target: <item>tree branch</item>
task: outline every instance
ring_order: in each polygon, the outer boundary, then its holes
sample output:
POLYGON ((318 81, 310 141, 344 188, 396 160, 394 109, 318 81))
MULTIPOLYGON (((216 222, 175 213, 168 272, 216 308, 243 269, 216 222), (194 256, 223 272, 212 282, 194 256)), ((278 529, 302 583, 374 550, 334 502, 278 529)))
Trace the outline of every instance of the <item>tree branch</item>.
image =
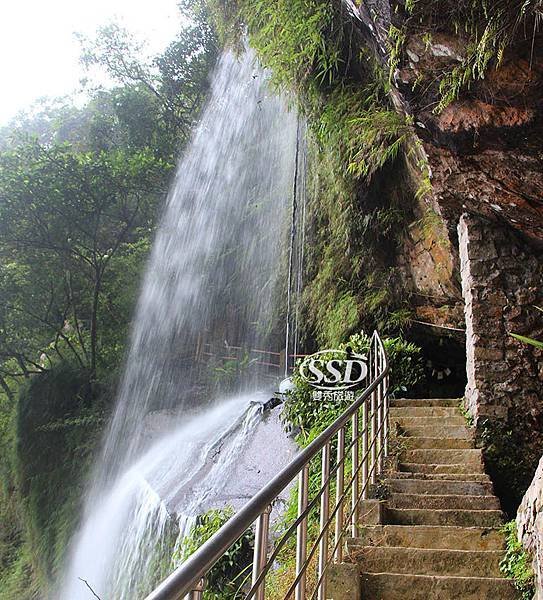
POLYGON ((83 582, 93 595, 93 596, 99 600, 101 600, 100 598, 93 589, 88 582, 84 579, 80 577, 78 577, 79 580, 83 582))

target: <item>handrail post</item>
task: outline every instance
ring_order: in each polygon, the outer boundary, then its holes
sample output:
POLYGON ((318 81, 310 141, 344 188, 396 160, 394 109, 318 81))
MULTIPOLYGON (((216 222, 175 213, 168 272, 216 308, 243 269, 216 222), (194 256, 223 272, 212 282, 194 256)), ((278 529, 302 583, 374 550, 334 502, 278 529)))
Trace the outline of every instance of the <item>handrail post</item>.
POLYGON ((353 442, 351 462, 352 460, 352 475, 353 481, 351 499, 351 533, 352 537, 357 537, 357 533, 359 513, 358 509, 359 503, 360 480, 359 471, 360 460, 359 429, 359 413, 358 410, 352 415, 352 440, 353 442))
MULTIPOLYGON (((270 514, 271 512, 271 505, 268 505, 258 518, 256 526, 253 561, 252 585, 255 585, 258 578, 266 565, 270 514)), ((264 600, 265 596, 265 578, 258 586, 253 597, 257 600, 264 600)))
POLYGON ((319 544, 318 576, 319 580, 322 576, 318 591, 318 600, 326 600, 326 577, 322 577, 326 568, 328 556, 328 540, 329 498, 329 493, 330 457, 330 441, 327 441, 322 450, 321 486, 325 489, 322 490, 320 513, 320 525, 319 532, 323 534, 319 544))
POLYGON ((202 600, 206 585, 206 582, 204 578, 202 578, 195 587, 192 591, 187 597, 191 600, 202 600))
MULTIPOLYGON (((296 577, 300 575, 300 579, 295 589, 295 600, 305 600, 306 590, 306 572, 304 568, 304 564, 306 560, 307 552, 307 514, 297 527, 296 552, 296 577)), ((298 517, 306 510, 308 503, 309 481, 309 462, 303 468, 299 476, 298 503, 298 517)))
POLYGON ((344 493, 344 485, 345 481, 344 477, 345 467, 344 461, 345 455, 345 429, 343 426, 338 433, 337 456, 336 487, 336 507, 337 509, 335 523, 335 549, 334 558, 336 563, 340 563, 343 558, 343 548, 341 542, 343 535, 343 506, 342 497, 344 493))

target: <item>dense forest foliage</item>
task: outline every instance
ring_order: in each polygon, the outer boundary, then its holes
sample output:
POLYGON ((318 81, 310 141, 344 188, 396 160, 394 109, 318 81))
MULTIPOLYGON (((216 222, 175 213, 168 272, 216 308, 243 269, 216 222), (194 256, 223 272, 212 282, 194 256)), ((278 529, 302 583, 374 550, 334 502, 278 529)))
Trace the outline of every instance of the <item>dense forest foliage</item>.
POLYGON ((103 27, 94 40, 82 39, 82 63, 103 70, 115 84, 107 88, 89 88, 89 101, 80 108, 69 98, 45 100, 0 129, 0 424, 0 598, 34 598, 48 588, 61 564, 78 509, 82 481, 110 409, 142 271, 176 160, 186 143, 206 98, 210 73, 219 49, 202 4, 192 0, 180 2, 179 33, 161 55, 146 63, 141 60, 142 50, 126 30, 114 24, 103 27))

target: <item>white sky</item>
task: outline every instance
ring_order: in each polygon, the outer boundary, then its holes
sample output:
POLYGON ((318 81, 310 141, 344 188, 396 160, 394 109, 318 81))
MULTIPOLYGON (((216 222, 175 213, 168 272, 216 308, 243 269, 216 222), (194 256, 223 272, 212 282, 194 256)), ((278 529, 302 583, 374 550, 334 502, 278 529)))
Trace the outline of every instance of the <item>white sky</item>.
POLYGON ((175 0, 0 0, 0 125, 41 96, 60 96, 77 91, 84 72, 79 63, 79 45, 73 35, 76 31, 92 38, 98 27, 114 20, 141 39, 147 40, 150 53, 160 52, 174 37, 180 26, 180 19, 175 0))

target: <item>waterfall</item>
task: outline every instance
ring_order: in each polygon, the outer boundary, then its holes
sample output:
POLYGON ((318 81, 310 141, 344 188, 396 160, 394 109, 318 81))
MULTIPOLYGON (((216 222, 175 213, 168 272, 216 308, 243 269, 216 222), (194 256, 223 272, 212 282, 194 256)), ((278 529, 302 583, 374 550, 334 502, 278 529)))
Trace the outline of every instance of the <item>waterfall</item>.
POLYGON ((210 385, 211 365, 194 359, 204 340, 226 348, 278 348, 285 333, 279 325, 285 237, 288 229, 293 187, 296 176, 297 117, 286 109, 284 100, 271 93, 266 77, 249 51, 239 58, 228 52, 221 57, 213 77, 209 101, 191 143, 179 163, 156 236, 138 302, 125 369, 114 413, 87 494, 81 525, 75 537, 58 594, 62 600, 86 600, 94 597, 87 583, 97 595, 108 600, 133 600, 146 594, 172 567, 171 552, 197 515, 211 506, 233 469, 260 418, 261 408, 253 402, 265 385, 256 368, 234 373, 236 383, 227 395, 216 392, 225 386, 210 385), (156 432, 152 423, 161 423, 156 432))

